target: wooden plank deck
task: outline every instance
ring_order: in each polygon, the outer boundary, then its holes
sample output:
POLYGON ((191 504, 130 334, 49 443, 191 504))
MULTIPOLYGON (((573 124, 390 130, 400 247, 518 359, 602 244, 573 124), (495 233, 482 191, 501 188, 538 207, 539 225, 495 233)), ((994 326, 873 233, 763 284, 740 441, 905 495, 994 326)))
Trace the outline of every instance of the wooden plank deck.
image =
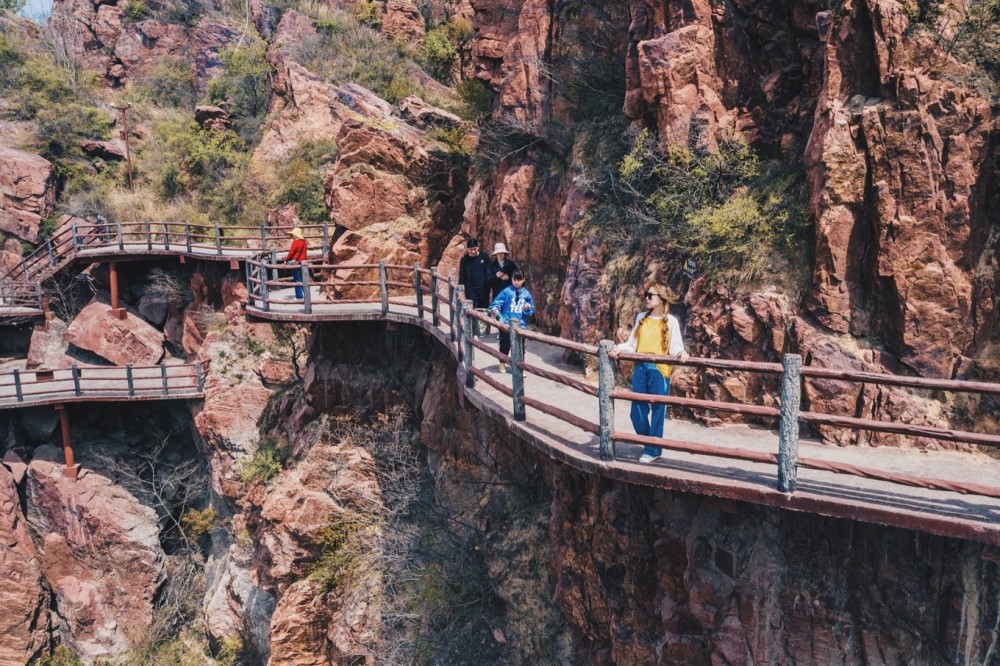
MULTIPOLYGON (((478 380, 474 389, 465 389, 465 397, 485 414, 521 435, 544 455, 582 471, 665 490, 678 491, 920 531, 1000 545, 1000 499, 918 487, 799 467, 797 491, 788 495, 777 490, 777 466, 667 450, 661 459, 649 465, 638 464, 640 446, 618 443, 616 461, 600 461, 597 437, 529 407, 525 423, 513 420, 511 398, 478 380)), ((1000 461, 981 453, 831 446, 803 439, 799 445, 799 457, 852 464, 894 474, 957 482, 972 482, 1000 490, 1000 461)), ((382 316, 380 303, 340 305, 325 303, 319 289, 312 288, 313 312, 305 315, 301 303, 293 302, 290 289, 272 292, 272 298, 289 302, 271 304, 269 313, 249 306, 247 316, 274 321, 318 322, 389 321, 418 326, 446 345, 450 345, 446 318, 435 328, 427 317, 420 319, 414 306, 391 304, 388 315, 382 316)), ((745 426, 707 427, 697 423, 671 418, 664 433, 669 439, 770 453, 777 453, 777 433, 764 428, 745 426)), ((526 373, 525 394, 597 424, 597 399, 565 386, 526 373)), ((526 362, 554 371, 583 375, 560 362, 560 350, 536 341, 527 341, 526 362)), ((508 388, 512 377, 498 372, 497 361, 481 351, 474 352, 474 365, 508 388)), ((615 430, 631 432, 628 401, 616 401, 615 430)), ((484 341, 496 348, 496 341, 484 341)))

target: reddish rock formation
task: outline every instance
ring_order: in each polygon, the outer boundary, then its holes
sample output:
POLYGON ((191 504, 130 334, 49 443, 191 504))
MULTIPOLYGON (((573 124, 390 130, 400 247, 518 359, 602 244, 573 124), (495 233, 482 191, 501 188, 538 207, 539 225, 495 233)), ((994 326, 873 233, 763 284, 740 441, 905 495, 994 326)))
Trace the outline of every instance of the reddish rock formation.
POLYGON ((0 571, 5 572, 0 579, 0 607, 4 608, 0 616, 0 664, 24 664, 41 655, 49 643, 48 595, 42 586, 41 565, 35 546, 30 537, 13 476, 6 466, 0 464, 0 544, 0 571))
POLYGON ((417 4, 411 0, 386 0, 382 9, 381 32, 391 38, 404 42, 413 46, 417 46, 423 38, 425 31, 424 18, 417 4))
POLYGON ((27 368, 42 368, 51 369, 71 367, 75 361, 66 355, 68 344, 65 335, 67 327, 66 323, 59 319, 54 318, 46 321, 46 326, 33 328, 26 363, 27 368))
POLYGON ((123 160, 127 157, 125 143, 120 139, 115 139, 110 141, 98 141, 88 140, 81 143, 82 150, 89 155, 102 159, 119 160, 123 160))
POLYGON ((11 148, 0 147, 0 231, 10 234, 29 242, 36 242, 38 238, 38 227, 42 219, 51 215, 55 200, 55 178, 52 164, 42 157, 11 148))
POLYGON ((224 109, 217 106, 205 105, 200 105, 195 107, 195 121, 203 128, 211 131, 215 131, 229 128, 231 123, 229 113, 224 109))
POLYGON ((112 316, 110 306, 93 299, 76 317, 66 330, 64 336, 67 341, 77 347, 94 353, 117 365, 123 366, 127 364, 145 366, 157 364, 163 356, 164 335, 141 318, 133 314, 122 320, 112 316))
POLYGON ((53 447, 39 447, 29 465, 27 486, 29 526, 41 545, 42 570, 54 594, 59 614, 61 642, 87 658, 118 654, 140 641, 151 622, 155 595, 164 578, 164 554, 159 544, 158 519, 154 510, 140 504, 132 495, 97 472, 90 471, 73 480, 62 475, 62 453, 53 447))

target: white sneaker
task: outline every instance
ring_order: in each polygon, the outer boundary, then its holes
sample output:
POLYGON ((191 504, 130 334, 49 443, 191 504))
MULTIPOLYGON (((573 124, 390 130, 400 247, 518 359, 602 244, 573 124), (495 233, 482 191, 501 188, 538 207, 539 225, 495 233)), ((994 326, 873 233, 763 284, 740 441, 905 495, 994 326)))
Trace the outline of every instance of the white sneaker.
POLYGON ((647 464, 652 462, 660 458, 662 454, 652 455, 644 453, 638 460, 641 464, 647 464))
POLYGON ((499 366, 499 372, 502 373, 506 373, 507 371, 506 364, 500 361, 499 366))

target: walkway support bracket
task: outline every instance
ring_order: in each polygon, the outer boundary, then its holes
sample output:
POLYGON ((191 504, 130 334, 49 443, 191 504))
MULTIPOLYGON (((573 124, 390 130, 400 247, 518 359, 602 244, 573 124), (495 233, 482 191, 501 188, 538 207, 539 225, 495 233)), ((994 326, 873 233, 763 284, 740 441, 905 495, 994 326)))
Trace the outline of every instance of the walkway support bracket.
POLYGON ((526 413, 525 406, 521 399, 524 395, 524 371, 522 366, 524 361, 524 339, 519 331, 520 319, 511 318, 508 322, 511 345, 510 355, 511 359, 512 390, 513 398, 513 413, 515 421, 522 422, 526 420, 526 413))
POLYGON ((802 356, 797 354, 785 354, 782 359, 783 371, 782 377, 779 434, 778 471, 778 488, 781 492, 790 493, 795 492, 797 480, 797 457, 799 433, 799 413, 801 405, 801 374, 802 356))
POLYGON ((615 344, 609 340, 600 340, 598 348, 598 376, 599 384, 598 389, 599 411, 599 447, 601 459, 607 461, 614 460, 616 455, 613 431, 615 421, 613 393, 615 384, 614 367, 611 354, 615 344))
POLYGON ((388 297, 387 270, 385 261, 379 261, 379 275, 380 295, 382 316, 386 316, 388 313, 388 297))
POLYGON ((68 413, 65 405, 59 404, 54 406, 59 415, 61 434, 63 443, 65 466, 62 471, 63 476, 76 480, 78 478, 80 467, 75 461, 70 432, 68 413))

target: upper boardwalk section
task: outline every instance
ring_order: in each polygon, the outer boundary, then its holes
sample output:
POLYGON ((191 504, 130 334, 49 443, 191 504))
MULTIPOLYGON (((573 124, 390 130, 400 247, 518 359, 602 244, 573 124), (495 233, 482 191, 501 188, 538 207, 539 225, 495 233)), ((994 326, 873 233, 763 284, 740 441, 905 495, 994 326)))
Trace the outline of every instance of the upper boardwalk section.
MULTIPOLYGON (((984 453, 891 448, 838 447, 796 437, 800 422, 991 446, 1000 445, 1000 436, 802 411, 797 388, 809 381, 836 381, 908 387, 914 390, 953 391, 1000 396, 1000 385, 801 367, 796 374, 778 363, 751 363, 718 359, 668 359, 677 365, 725 371, 758 372, 772 375, 783 390, 772 398, 777 407, 636 394, 616 386, 608 341, 593 346, 528 331, 517 333, 528 340, 524 357, 500 355, 495 343, 474 333, 488 318, 470 308, 457 287, 431 269, 383 265, 312 265, 298 284, 280 278, 278 265, 252 260, 248 262, 248 316, 275 321, 318 322, 385 321, 417 325, 448 348, 458 363, 467 398, 534 444, 545 455, 583 471, 631 483, 929 532, 1000 545, 1000 462, 984 453), (633 435, 627 409, 633 399, 716 413, 737 413, 777 425, 777 429, 744 425, 709 428, 693 421, 669 420, 663 440, 633 435), (563 361, 567 352, 596 361, 599 376, 596 384, 563 361), (664 447, 665 456, 652 465, 637 464, 640 443, 664 447), (511 374, 498 373, 499 360, 511 365, 511 374), (304 299, 295 299, 290 286, 302 286, 304 299)), ((667 357, 622 354, 620 359, 662 361, 667 357)))
POLYGON ((6 409, 77 402, 109 402, 151 400, 171 400, 200 398, 204 396, 204 383, 200 364, 110 367, 101 366, 75 367, 65 369, 0 372, 0 409, 6 409))

